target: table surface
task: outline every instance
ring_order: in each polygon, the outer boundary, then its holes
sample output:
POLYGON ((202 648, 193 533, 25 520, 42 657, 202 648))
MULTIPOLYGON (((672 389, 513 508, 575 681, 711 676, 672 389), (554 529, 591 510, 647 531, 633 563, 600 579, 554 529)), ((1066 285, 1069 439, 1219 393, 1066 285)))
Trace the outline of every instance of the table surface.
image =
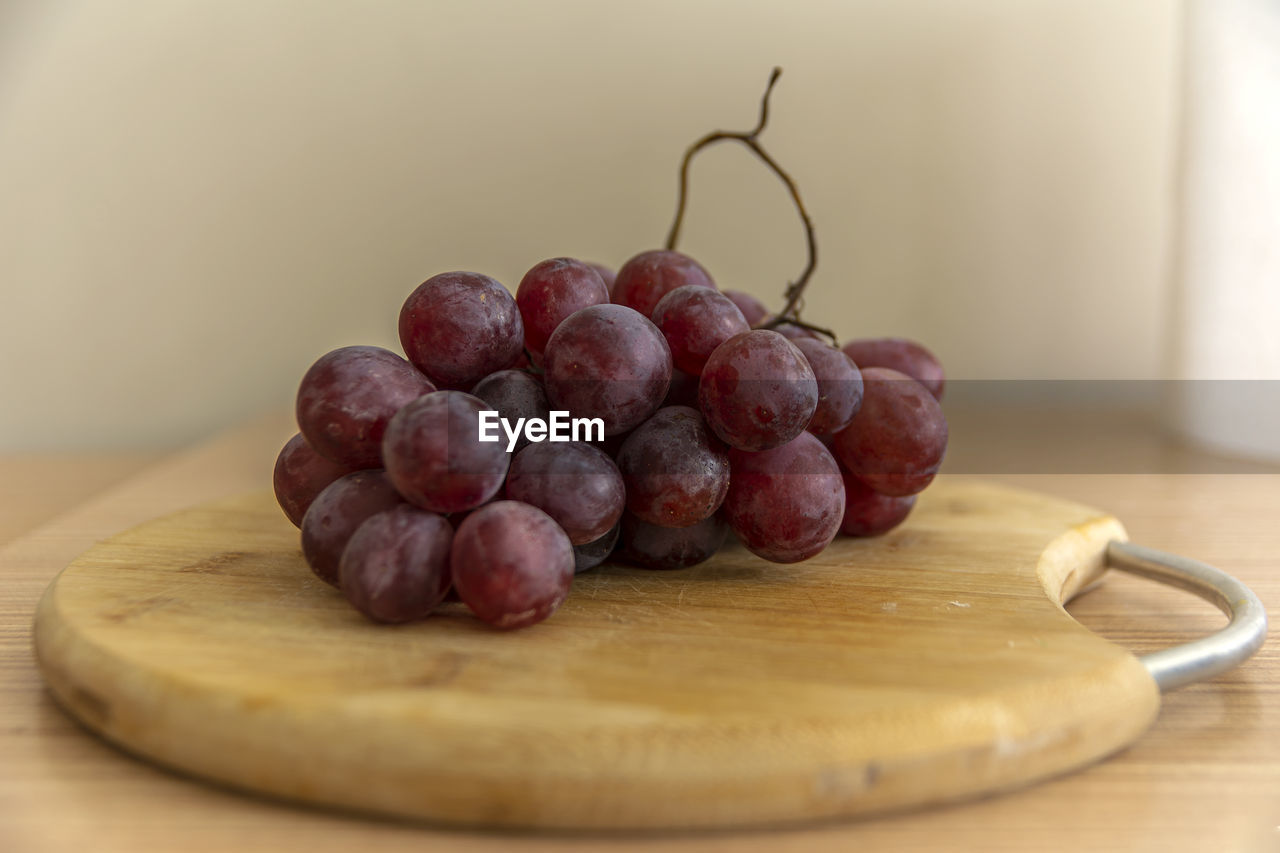
MULTIPOLYGON (((1256 657, 1227 675, 1166 695, 1158 721, 1136 744, 1100 764, 1022 790, 959 805, 882 817, 760 832, 628 837, 517 835, 445 830, 320 811, 219 789, 131 758, 83 731, 52 703, 31 657, 30 624, 37 598, 56 572, 92 543, 149 518, 208 499, 266 487, 275 452, 292 431, 285 416, 271 416, 173 455, 147 454, 77 454, 0 458, 0 736, 0 849, 17 851, 346 850, 671 850, 1008 850, 1243 851, 1280 850, 1280 667, 1274 636, 1256 657)), ((1169 451, 1158 437, 1130 434, 1110 448, 1122 454, 1127 440, 1149 474, 999 474, 996 479, 1097 505, 1121 517, 1134 541, 1212 562, 1252 586, 1272 614, 1280 612, 1280 474, 1273 468, 1226 462, 1186 450, 1169 451)), ((1114 572, 1103 585, 1073 601, 1068 610, 1088 628, 1141 654, 1221 627, 1224 620, 1212 607, 1188 595, 1114 572)), ((956 430, 952 441, 980 451, 998 447, 1002 439, 986 430, 956 430)))

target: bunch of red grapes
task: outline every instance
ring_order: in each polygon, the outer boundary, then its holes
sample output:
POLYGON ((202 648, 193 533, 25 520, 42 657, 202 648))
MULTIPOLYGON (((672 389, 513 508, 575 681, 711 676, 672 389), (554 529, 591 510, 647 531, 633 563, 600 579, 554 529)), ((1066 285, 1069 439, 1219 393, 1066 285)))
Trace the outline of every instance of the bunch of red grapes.
POLYGON ((564 601, 575 573, 593 568, 612 556, 651 569, 680 569, 711 558, 732 532, 752 554, 783 564, 805 560, 821 552, 837 535, 876 536, 901 523, 938 470, 947 444, 947 424, 939 404, 945 380, 938 359, 915 342, 891 338, 854 340, 838 350, 802 324, 770 318, 759 301, 745 293, 719 290, 701 264, 676 251, 645 251, 617 271, 563 257, 538 263, 524 276, 514 297, 491 277, 469 272, 442 273, 415 288, 401 310, 398 329, 407 360, 383 348, 348 346, 323 355, 302 378, 296 409, 300 432, 281 450, 274 473, 275 494, 289 519, 301 527, 302 551, 317 576, 338 587, 356 608, 378 622, 405 622, 425 617, 453 592, 483 621, 505 629, 545 620, 564 601), (554 410, 601 424, 603 434, 551 441, 536 427, 482 441, 482 413, 492 409, 509 425, 546 423, 554 410))

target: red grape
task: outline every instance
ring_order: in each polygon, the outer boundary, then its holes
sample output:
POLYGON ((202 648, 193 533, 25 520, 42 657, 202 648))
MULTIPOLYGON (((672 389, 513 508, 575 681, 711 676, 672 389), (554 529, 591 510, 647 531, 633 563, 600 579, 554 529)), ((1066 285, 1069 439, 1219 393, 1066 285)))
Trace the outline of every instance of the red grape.
MULTIPOLYGON (((476 511, 479 507, 447 514, 446 518, 455 531, 470 514, 476 511)), ((489 502, 504 498, 501 488, 489 502)), ((480 505, 482 506, 487 505, 487 503, 480 505)))
POLYGON ((918 493, 932 481, 942 461, 946 449, 948 426, 940 405, 924 386, 904 374, 887 368, 871 367, 862 370, 864 393, 861 409, 848 427, 835 435, 833 446, 835 454, 846 468, 874 490, 886 495, 903 496, 918 493))
POLYGON ((643 521, 668 527, 687 527, 706 519, 720 507, 729 486, 729 466, 727 450, 708 428, 697 410, 680 405, 661 409, 631 433, 616 457, 626 487, 626 504, 628 511, 643 521))
POLYGON ((842 471, 846 497, 844 516, 840 526, 841 533, 852 536, 863 537, 880 535, 896 527, 904 521, 918 500, 915 495, 900 497, 881 495, 846 471, 842 471))
MULTIPOLYGON (((790 340, 795 341, 804 339, 823 340, 821 335, 807 328, 788 322, 783 322, 772 328, 772 329, 790 340)), ((765 320, 772 319, 771 317, 765 320)))
POLYGON ((382 470, 362 470, 343 476, 321 491, 303 516, 301 528, 301 544, 304 557, 316 575, 327 583, 337 586, 340 559, 350 537, 365 520, 375 514, 402 504, 403 499, 382 470))
POLYGON ((590 542, 574 546, 575 574, 583 572, 598 566, 608 559, 615 549, 619 539, 621 527, 620 521, 612 527, 604 536, 590 542))
POLYGON ((603 452, 611 459, 616 459, 617 454, 629 433, 630 432, 624 432, 611 435, 605 436, 603 440, 592 440, 585 443, 587 443, 603 452))
POLYGON ((687 285, 714 288, 714 282, 705 269, 693 259, 676 251, 666 250, 654 250, 641 253, 628 260, 618 271, 612 291, 612 302, 633 308, 647 318, 652 316, 653 310, 660 299, 671 290, 687 285))
POLYGON ((304 514, 317 495, 327 486, 340 477, 355 470, 348 466, 334 462, 316 453, 301 434, 295 434, 285 445, 278 455, 273 474, 273 489, 278 502, 288 518, 295 526, 300 526, 304 514))
POLYGON ((537 264, 525 274, 516 292, 516 302, 523 321, 525 346, 534 354, 542 353, 551 334, 564 319, 582 308, 610 302, 609 292, 602 277, 591 265, 569 258, 555 258, 537 264))
POLYGON ((698 408, 698 395, 699 377, 691 375, 674 367, 668 392, 663 402, 662 407, 678 405, 698 408))
POLYGON ((601 277, 604 282, 609 293, 612 294, 616 279, 616 273, 612 268, 596 262, 588 262, 588 265, 592 267, 601 277))
POLYGON ((727 537, 728 527, 717 513, 694 525, 681 528, 664 527, 647 523, 628 512, 624 514, 621 524, 622 556, 644 568, 664 570, 687 568, 706 561, 718 551, 727 537))
POLYGON ((609 304, 586 307, 567 318, 550 337, 544 357, 546 388, 550 402, 558 408, 566 409, 575 417, 599 418, 603 420, 605 436, 631 430, 656 410, 666 395, 670 381, 672 366, 669 348, 661 333, 646 317, 625 306, 609 304))
POLYGON ((742 313, 728 296, 712 289, 695 286, 682 286, 667 293, 656 305, 651 319, 668 341, 675 367, 694 376, 700 375, 708 357, 719 345, 733 336, 750 328, 742 313))
POLYGON ((531 444, 517 454, 512 461, 506 484, 506 497, 540 508, 559 524, 574 545, 589 543, 604 535, 618 522, 626 501, 623 477, 614 461, 603 451, 582 442, 547 442, 531 444))
POLYGON ((482 274, 470 272, 448 272, 431 277, 416 288, 405 301, 399 317, 399 334, 402 345, 410 360, 439 386, 452 389, 470 388, 485 375, 512 366, 521 354, 524 341, 524 331, 520 313, 512 296, 499 282, 482 274))
POLYGON ((756 453, 730 450, 731 478, 723 512, 730 526, 750 551, 768 560, 783 563, 799 562, 820 553, 836 536, 844 514, 845 493, 840 471, 835 459, 814 435, 804 431, 790 442, 780 447, 756 453))
POLYGON ((296 415, 301 433, 318 454, 351 468, 381 467, 380 444, 389 419, 406 403, 435 389, 428 379, 401 357, 385 349, 369 346, 348 346, 329 352, 316 361, 304 375, 296 398, 296 415))
POLYGON ((748 293, 735 290, 726 290, 722 292, 730 298, 742 313, 749 326, 754 327, 763 321, 769 313, 760 300, 748 293))
MULTIPOLYGON (((482 379, 470 392, 494 409, 515 428, 520 419, 528 420, 532 418, 546 420, 549 416, 549 403, 541 379, 526 371, 511 369, 496 372, 482 379)), ((513 448, 518 451, 530 443, 522 429, 513 448)), ((505 448, 508 442, 507 434, 503 430, 501 442, 505 448)))
POLYGON ((941 364, 934 354, 920 344, 909 339, 888 337, 859 339, 847 342, 842 349, 860 368, 875 367, 890 368, 906 375, 921 383, 937 400, 941 401, 945 388, 945 374, 941 364))
POLYGON ((713 352, 703 371, 699 393, 700 407, 715 433, 732 447, 744 450, 759 451, 783 445, 805 430, 817 407, 818 389, 813 371, 801 351, 779 333, 766 330, 753 330, 733 336, 713 352))
MULTIPOLYGON (((617 269, 562 256, 541 261, 526 272, 513 294, 488 275, 460 271, 435 274, 413 289, 400 308, 398 330, 407 360, 378 347, 347 347, 322 356, 304 376, 296 400, 299 431, 279 453, 272 479, 277 500, 301 533, 303 554, 319 578, 340 587, 354 607, 374 621, 396 623, 422 618, 451 595, 480 619, 502 629, 544 621, 565 601, 573 576, 618 554, 649 569, 683 568, 711 558, 732 530, 756 556, 784 564, 810 559, 838 534, 877 535, 901 523, 941 466, 949 432, 939 402, 945 385, 942 366, 924 346, 901 338, 861 339, 830 347, 832 334, 799 318, 805 274, 788 290, 785 308, 771 316, 761 300, 744 291, 720 291, 706 269, 688 255, 669 249, 640 252, 617 269)), ((684 205, 684 186, 670 243, 675 243, 684 205)))
POLYGON ((575 568, 573 548, 564 532, 551 517, 537 508, 514 501, 504 500, 492 503, 471 514, 455 532, 451 552, 451 564, 454 586, 460 598, 481 620, 500 628, 517 628, 543 621, 557 608, 567 595, 575 568))
POLYGON ((804 338, 793 342, 804 355, 814 372, 819 394, 817 407, 807 429, 818 436, 832 434, 846 428, 860 409, 863 392, 863 381, 859 369, 845 353, 819 340, 804 338))
POLYGON ((480 442, 479 412, 491 410, 481 399, 458 391, 438 391, 413 401, 396 413, 387 428, 383 444, 383 453, 389 478, 408 501, 428 510, 441 513, 459 512, 484 504, 501 488, 510 460, 503 438, 490 442, 480 442))
POLYGON ((443 600, 450 586, 449 558, 453 529, 442 516, 402 504, 371 516, 356 529, 343 552, 339 567, 340 587, 349 602, 369 618, 379 622, 398 623, 424 618, 443 600))

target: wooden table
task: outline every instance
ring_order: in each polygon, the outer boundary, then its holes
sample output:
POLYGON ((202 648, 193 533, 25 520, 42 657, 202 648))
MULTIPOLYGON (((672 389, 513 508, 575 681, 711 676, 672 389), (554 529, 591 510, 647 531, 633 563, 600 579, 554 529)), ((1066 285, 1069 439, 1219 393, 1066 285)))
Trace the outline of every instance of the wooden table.
MULTIPOLYGON (((316 811, 221 790, 141 763, 85 733, 54 705, 42 685, 30 652, 30 619, 40 592, 59 569, 96 540, 149 518, 206 499, 266 487, 275 452, 292 431, 286 417, 270 417, 190 450, 157 460, 146 454, 0 458, 0 546, 0 616, 0 851, 304 850, 308 851, 389 850, 537 851, 548 850, 1000 850, 1280 851, 1280 664, 1274 635, 1255 658, 1226 676, 1167 695, 1156 725, 1131 748, 1099 765, 1022 791, 962 805, 869 820, 745 834, 725 833, 660 837, 518 836, 441 830, 316 811), (56 514, 52 520, 21 535, 22 530, 56 514)), ((1280 472, 1260 466, 1234 464, 1163 444, 1148 433, 1117 437, 1143 456, 1145 469, 1180 473, 998 475, 1004 481, 1092 503, 1117 513, 1137 542, 1212 562, 1252 586, 1274 616, 1280 615, 1280 472)), ((1140 653, 1212 631, 1224 622, 1214 609, 1191 596, 1117 574, 1069 607, 1091 629, 1140 653)), ((953 417, 953 442, 974 452, 1000 447, 1001 438, 985 429, 964 430, 953 417)))

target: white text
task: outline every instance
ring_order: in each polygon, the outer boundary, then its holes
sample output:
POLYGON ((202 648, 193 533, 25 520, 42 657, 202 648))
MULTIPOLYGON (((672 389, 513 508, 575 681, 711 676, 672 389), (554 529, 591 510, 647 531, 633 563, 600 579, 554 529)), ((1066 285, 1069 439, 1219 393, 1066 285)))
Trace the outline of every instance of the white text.
POLYGON ((577 441, 602 441, 604 437, 604 424, 602 418, 571 418, 568 411, 552 410, 547 418, 518 418, 513 424, 494 410, 483 410, 479 412, 478 437, 480 442, 497 442, 502 439, 499 430, 507 436, 507 452, 512 452, 523 434, 528 441, 536 443, 544 441, 560 442, 577 441))

